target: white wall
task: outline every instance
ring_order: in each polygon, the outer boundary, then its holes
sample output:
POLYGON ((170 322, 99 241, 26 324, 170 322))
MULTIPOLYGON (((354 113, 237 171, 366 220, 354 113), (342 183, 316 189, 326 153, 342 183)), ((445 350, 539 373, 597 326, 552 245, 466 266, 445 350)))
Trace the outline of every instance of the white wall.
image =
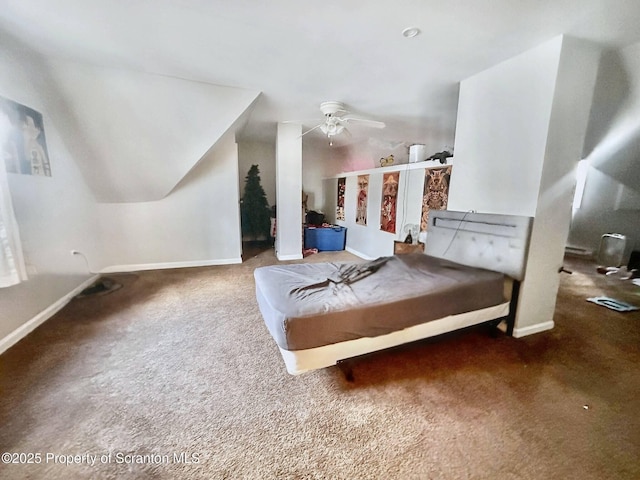
POLYGON ((5 349, 63 305, 70 294, 92 278, 82 259, 70 256, 70 250, 76 248, 90 249, 99 248, 100 239, 96 217, 96 204, 61 133, 66 114, 57 109, 60 99, 59 94, 47 80, 47 71, 43 61, 21 49, 5 43, 0 51, 0 95, 37 110, 43 115, 47 145, 52 171, 52 177, 43 177, 8 173, 8 180, 25 255, 29 280, 18 285, 0 289, 0 351, 5 349))
MULTIPOLYGON (((403 240, 407 237, 404 228, 407 224, 420 224, 425 174, 425 169, 445 167, 437 162, 422 162, 414 164, 408 164, 342 173, 324 180, 325 203, 327 211, 327 218, 330 222, 346 227, 346 249, 363 258, 372 259, 382 256, 393 255, 394 240, 403 240), (380 230, 380 216, 382 197, 383 174, 386 173, 400 171, 398 190, 396 215, 397 221, 395 234, 380 230), (369 174, 369 182, 366 227, 355 223, 358 190, 357 175, 369 174), (335 212, 337 201, 337 177, 346 177, 345 208, 345 221, 336 221, 335 212)), ((454 165, 452 172, 452 178, 457 173, 454 165)), ((448 165, 453 165, 451 160, 448 165)))
MULTIPOLYGON (((380 160, 393 155, 394 159, 393 165, 400 165, 407 164, 409 160, 409 144, 382 140, 372 137, 371 137, 343 146, 335 146, 329 149, 326 176, 332 176, 342 172, 347 172, 373 169, 381 167, 380 160)), ((443 147, 438 150, 426 150, 431 154, 441 151, 445 148, 443 147)), ((453 144, 453 139, 451 139, 450 144, 453 144)))
POLYGON ((571 38, 564 38, 560 58, 543 166, 527 264, 527 272, 522 287, 514 335, 520 336, 540 330, 546 321, 552 326, 560 278, 559 272, 563 264, 570 224, 572 204, 576 183, 576 168, 582 152, 595 83, 600 52, 590 44, 571 38))
POLYGON ((582 149, 595 81, 599 52, 589 45, 570 38, 557 37, 548 42, 462 82, 459 106, 455 149, 457 166, 452 176, 449 209, 533 216, 534 220, 526 276, 522 286, 514 335, 521 336, 553 327, 553 317, 559 280, 558 270, 561 266, 570 222, 572 196, 575 186, 575 169, 582 149))
MULTIPOLYGON (((122 176, 133 175, 132 184, 144 183, 145 173, 154 169, 156 158, 128 158, 136 164, 133 170, 124 168, 114 178, 103 169, 113 151, 120 151, 112 142, 134 145, 142 133, 152 135, 160 145, 189 130, 188 112, 173 110, 173 128, 165 129, 167 118, 154 118, 147 109, 131 115, 108 106, 110 96, 94 98, 91 109, 84 109, 81 101, 86 95, 100 97, 105 91, 93 67, 70 67, 73 73, 63 72, 60 62, 50 62, 29 53, 28 49, 7 40, 0 52, 0 95, 38 110, 43 116, 53 176, 49 178, 9 174, 9 183, 28 267, 29 281, 0 290, 0 351, 14 343, 46 319, 95 278, 91 272, 217 264, 241 261, 238 160, 235 131, 243 122, 256 94, 249 92, 234 103, 239 116, 194 143, 194 151, 185 152, 186 177, 173 176, 169 194, 161 200, 135 203, 98 203, 94 195, 97 182, 108 183, 116 192, 122 176), (101 103, 111 115, 93 116, 88 114, 101 103), (81 256, 69 254, 72 249, 83 253, 89 263, 81 256), (218 140, 204 155, 196 150, 209 147, 218 140), (148 121, 137 127, 137 120, 148 121), (101 131, 105 138, 97 141, 101 131)), ((136 107, 133 91, 144 86, 145 75, 127 72, 113 73, 107 82, 110 90, 121 78, 123 89, 114 89, 136 107)), ((194 92, 210 88, 172 79, 172 94, 179 99, 181 84, 192 101, 194 92)), ((157 102, 164 105, 164 89, 150 88, 145 97, 146 104, 157 102)), ((214 118, 218 112, 212 108, 206 114, 214 118)))
POLYGON ((67 132, 67 139, 87 182, 100 202, 129 202, 158 200, 166 196, 196 164, 209 149, 255 101, 259 92, 119 69, 104 68, 68 62, 49 61, 50 80, 60 92, 72 124, 67 132))
POLYGON ((626 247, 623 259, 623 264, 627 263, 631 250, 640 250, 640 186, 636 189, 628 187, 611 176, 594 167, 590 166, 588 170, 586 182, 580 208, 575 211, 569 236, 568 244, 574 247, 582 248, 597 256, 599 245, 603 234, 610 233, 622 234, 626 236, 626 247))
POLYGON ((210 265, 241 262, 241 245, 240 228, 237 148, 233 133, 227 133, 182 182, 164 199, 152 202, 122 203, 102 203, 98 205, 103 250, 101 255, 92 262, 96 270, 119 271, 188 266, 210 265))
POLYGON ((319 211, 326 214, 325 209, 325 203, 323 183, 323 179, 329 175, 328 172, 331 171, 330 160, 331 151, 328 147, 325 139, 320 140, 303 137, 302 152, 302 186, 304 191, 308 196, 308 201, 307 206, 309 210, 319 211))
POLYGON ((361 257, 370 259, 393 254, 393 241, 396 235, 380 230, 380 211, 382 199, 382 172, 376 172, 369 170, 360 172, 360 174, 369 174, 369 180, 367 196, 367 225, 360 225, 355 222, 356 216, 358 189, 356 174, 346 176, 345 205, 345 221, 338 221, 337 224, 347 227, 346 236, 346 249, 361 257))
POLYGON ((622 49, 609 51, 603 54, 598 74, 592 109, 583 156, 589 164, 584 192, 580 208, 575 211, 569 237, 569 245, 597 252, 602 234, 608 233, 620 233, 627 236, 626 263, 630 250, 640 250, 640 42, 622 49))
POLYGON ((495 66, 461 82, 455 144, 456 172, 452 176, 448 209, 460 211, 475 210, 479 212, 533 216, 536 208, 541 174, 561 45, 561 38, 557 38, 536 48, 495 66))

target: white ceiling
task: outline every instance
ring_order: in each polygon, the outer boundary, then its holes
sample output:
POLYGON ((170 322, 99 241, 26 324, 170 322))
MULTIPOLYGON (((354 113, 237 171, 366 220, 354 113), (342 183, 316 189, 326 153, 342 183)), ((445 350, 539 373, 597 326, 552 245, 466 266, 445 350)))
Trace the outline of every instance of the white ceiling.
POLYGON ((0 12, 0 32, 45 55, 223 85, 262 91, 243 135, 263 139, 274 137, 276 121, 302 120, 307 128, 323 118, 318 108, 321 101, 334 100, 345 102, 353 114, 387 122, 388 128, 380 130, 355 129, 355 134, 370 135, 383 140, 417 143, 453 138, 459 81, 563 33, 596 42, 606 48, 618 48, 640 41, 640 0, 406 0, 253 0, 3 0, 0 12), (421 35, 410 39, 402 37, 402 29, 411 26, 421 28, 421 35))

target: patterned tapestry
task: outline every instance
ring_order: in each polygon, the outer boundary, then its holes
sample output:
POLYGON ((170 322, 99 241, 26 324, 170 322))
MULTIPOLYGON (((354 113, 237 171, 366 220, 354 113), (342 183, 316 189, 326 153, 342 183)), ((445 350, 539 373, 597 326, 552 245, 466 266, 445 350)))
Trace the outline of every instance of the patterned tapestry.
POLYGON ((422 212, 420 231, 426 231, 428 224, 428 216, 430 210, 444 210, 447 208, 449 185, 451 175, 452 165, 441 168, 437 168, 425 169, 425 180, 423 193, 422 212))
POLYGON ((393 172, 391 173, 385 173, 383 177, 381 213, 380 214, 380 226, 381 230, 391 233, 396 233, 396 213, 399 176, 400 172, 393 172))
POLYGON ((360 175, 357 177, 358 189, 357 201, 356 218, 356 223, 360 225, 367 225, 367 210, 368 196, 369 174, 366 175, 360 175))
POLYGON ((4 139, 4 144, 0 145, 5 166, 7 172, 31 175, 51 176, 51 169, 47 151, 42 114, 28 107, 0 96, 0 131, 8 132, 4 139))
POLYGON ((341 177, 343 178, 338 178, 337 197, 336 220, 340 220, 344 221, 345 219, 344 200, 346 188, 346 177, 341 177))

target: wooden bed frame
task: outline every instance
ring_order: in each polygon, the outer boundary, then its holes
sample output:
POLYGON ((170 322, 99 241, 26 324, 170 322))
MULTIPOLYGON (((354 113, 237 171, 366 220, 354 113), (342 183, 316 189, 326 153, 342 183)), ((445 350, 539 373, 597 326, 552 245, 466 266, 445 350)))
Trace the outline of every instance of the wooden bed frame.
POLYGON ((506 319, 506 333, 512 336, 520 283, 524 277, 532 219, 527 217, 491 214, 481 214, 473 212, 431 211, 429 218, 425 254, 471 266, 501 272, 508 276, 511 289, 505 296, 508 300, 501 304, 480 310, 450 316, 376 337, 366 337, 304 350, 287 350, 279 348, 288 372, 294 375, 338 364, 343 360, 456 330, 487 322, 497 325, 506 319))

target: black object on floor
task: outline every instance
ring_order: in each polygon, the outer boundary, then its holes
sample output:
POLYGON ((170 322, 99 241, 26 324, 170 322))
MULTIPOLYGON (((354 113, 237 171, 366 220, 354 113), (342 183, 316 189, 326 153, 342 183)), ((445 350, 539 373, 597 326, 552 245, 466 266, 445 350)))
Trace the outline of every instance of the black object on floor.
POLYGON ((104 295, 120 289, 122 285, 109 278, 105 277, 99 279, 92 285, 83 290, 77 297, 83 297, 95 295, 104 295))

